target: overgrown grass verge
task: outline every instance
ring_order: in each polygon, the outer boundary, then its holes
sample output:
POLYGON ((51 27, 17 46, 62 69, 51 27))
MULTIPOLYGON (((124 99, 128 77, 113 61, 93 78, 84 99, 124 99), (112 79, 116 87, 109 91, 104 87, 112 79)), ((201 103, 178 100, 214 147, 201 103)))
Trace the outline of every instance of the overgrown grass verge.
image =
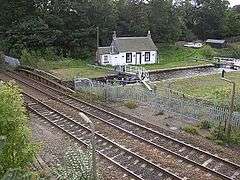
POLYGON ((235 145, 239 146, 240 144, 240 129, 232 129, 230 135, 228 135, 228 134, 225 130, 223 126, 216 126, 211 129, 210 136, 208 138, 212 140, 216 143, 220 145, 227 145, 225 144, 231 145, 235 145))
POLYGON ((138 106, 137 102, 136 102, 132 100, 127 100, 129 101, 124 102, 124 106, 130 109, 136 109, 138 106))
POLYGON ((99 102, 103 102, 105 101, 105 97, 104 97, 99 94, 92 93, 88 92, 80 91, 75 92, 77 93, 72 94, 73 96, 87 102, 97 102, 95 103, 99 102))
POLYGON ((228 135, 227 130, 225 130, 223 126, 220 126, 216 124, 211 123, 210 121, 204 120, 202 121, 201 121, 195 125, 189 125, 182 128, 183 131, 192 135, 200 135, 216 143, 216 144, 224 146, 225 145, 235 146, 239 146, 240 144, 240 129, 233 128, 231 131, 230 135, 228 135), (208 132, 208 136, 202 135, 201 130, 205 130, 205 132, 208 132))
POLYGON ((189 125, 184 127, 181 129, 187 133, 194 135, 198 135, 199 133, 198 128, 194 126, 189 125))

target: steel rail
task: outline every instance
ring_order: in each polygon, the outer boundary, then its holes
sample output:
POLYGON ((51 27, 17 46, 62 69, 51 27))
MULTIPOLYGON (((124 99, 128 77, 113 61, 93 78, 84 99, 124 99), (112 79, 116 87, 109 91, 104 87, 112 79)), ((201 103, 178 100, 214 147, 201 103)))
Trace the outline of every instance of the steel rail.
MULTIPOLYGON (((175 179, 182 179, 182 178, 176 175, 164 168, 160 167, 148 160, 129 150, 108 139, 102 135, 96 132, 96 136, 101 138, 120 149, 140 159, 151 166, 152 166, 157 169, 161 172, 165 173, 166 174, 172 178, 175 179)), ((56 110, 52 108, 46 104, 36 99, 30 95, 26 93, 22 93, 29 98, 34 99, 32 100, 36 102, 39 104, 63 117, 67 120, 72 122, 78 126, 85 129, 86 130, 90 132, 91 130, 91 129, 70 118, 56 110)), ((35 112, 36 113, 38 112, 32 108, 31 105, 28 105, 28 108, 30 108, 30 110, 35 112)), ((103 154, 99 151, 101 150, 97 150, 98 153, 102 155, 103 154)), ((133 174, 134 174, 134 172, 130 173, 133 174)), ((59 127, 62 129, 64 128, 59 127)), ((67 133, 70 134, 72 133, 67 133)), ((51 121, 50 119, 49 121, 51 121)), ((73 134, 72 136, 74 136, 73 134)), ((138 177, 140 177, 139 175, 138 177)))

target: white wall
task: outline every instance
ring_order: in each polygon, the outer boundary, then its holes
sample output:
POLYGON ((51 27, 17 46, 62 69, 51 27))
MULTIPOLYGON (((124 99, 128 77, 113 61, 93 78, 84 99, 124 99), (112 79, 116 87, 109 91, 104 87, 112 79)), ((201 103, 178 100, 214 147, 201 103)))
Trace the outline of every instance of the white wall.
MULTIPOLYGON (((101 55, 101 64, 104 65, 110 64, 114 66, 119 65, 135 65, 136 63, 136 52, 125 52, 123 53, 108 55, 109 63, 103 63, 104 61, 104 55, 101 55), (132 62, 130 63, 126 63, 126 53, 132 53, 132 62)), ((157 52, 155 51, 142 51, 141 54, 141 64, 153 64, 157 62, 157 52), (145 52, 150 52, 150 61, 145 62, 145 52)))

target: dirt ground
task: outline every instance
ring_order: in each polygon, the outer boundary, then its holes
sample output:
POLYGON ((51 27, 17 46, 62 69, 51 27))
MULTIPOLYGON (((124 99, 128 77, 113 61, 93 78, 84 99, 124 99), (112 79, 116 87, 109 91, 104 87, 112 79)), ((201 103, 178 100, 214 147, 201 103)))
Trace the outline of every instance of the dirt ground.
POLYGON ((134 109, 129 109, 128 107, 124 106, 124 103, 114 103, 110 104, 110 106, 117 110, 130 115, 141 119, 145 121, 154 125, 159 126, 167 130, 177 131, 181 129, 183 127, 187 125, 192 125, 197 122, 195 120, 183 117, 180 117, 180 115, 164 111, 158 111, 152 108, 151 108, 146 104, 138 104, 138 107, 134 109))

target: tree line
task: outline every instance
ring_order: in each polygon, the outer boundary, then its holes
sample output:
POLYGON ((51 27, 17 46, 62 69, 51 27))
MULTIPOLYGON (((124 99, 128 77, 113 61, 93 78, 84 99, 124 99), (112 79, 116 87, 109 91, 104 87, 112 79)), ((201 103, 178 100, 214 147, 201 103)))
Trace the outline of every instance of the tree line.
POLYGON ((112 33, 115 30, 119 36, 145 36, 148 30, 151 30, 153 40, 157 43, 165 43, 174 42, 180 40, 189 40, 213 38, 224 38, 240 35, 240 5, 230 8, 228 0, 179 0, 175 1, 171 0, 16 0, 0 0, 0 49, 7 54, 14 56, 20 56, 22 49, 44 51, 49 49, 58 55, 76 57, 95 52, 96 46, 96 28, 99 27, 100 33, 100 46, 107 46, 111 41, 112 33))

